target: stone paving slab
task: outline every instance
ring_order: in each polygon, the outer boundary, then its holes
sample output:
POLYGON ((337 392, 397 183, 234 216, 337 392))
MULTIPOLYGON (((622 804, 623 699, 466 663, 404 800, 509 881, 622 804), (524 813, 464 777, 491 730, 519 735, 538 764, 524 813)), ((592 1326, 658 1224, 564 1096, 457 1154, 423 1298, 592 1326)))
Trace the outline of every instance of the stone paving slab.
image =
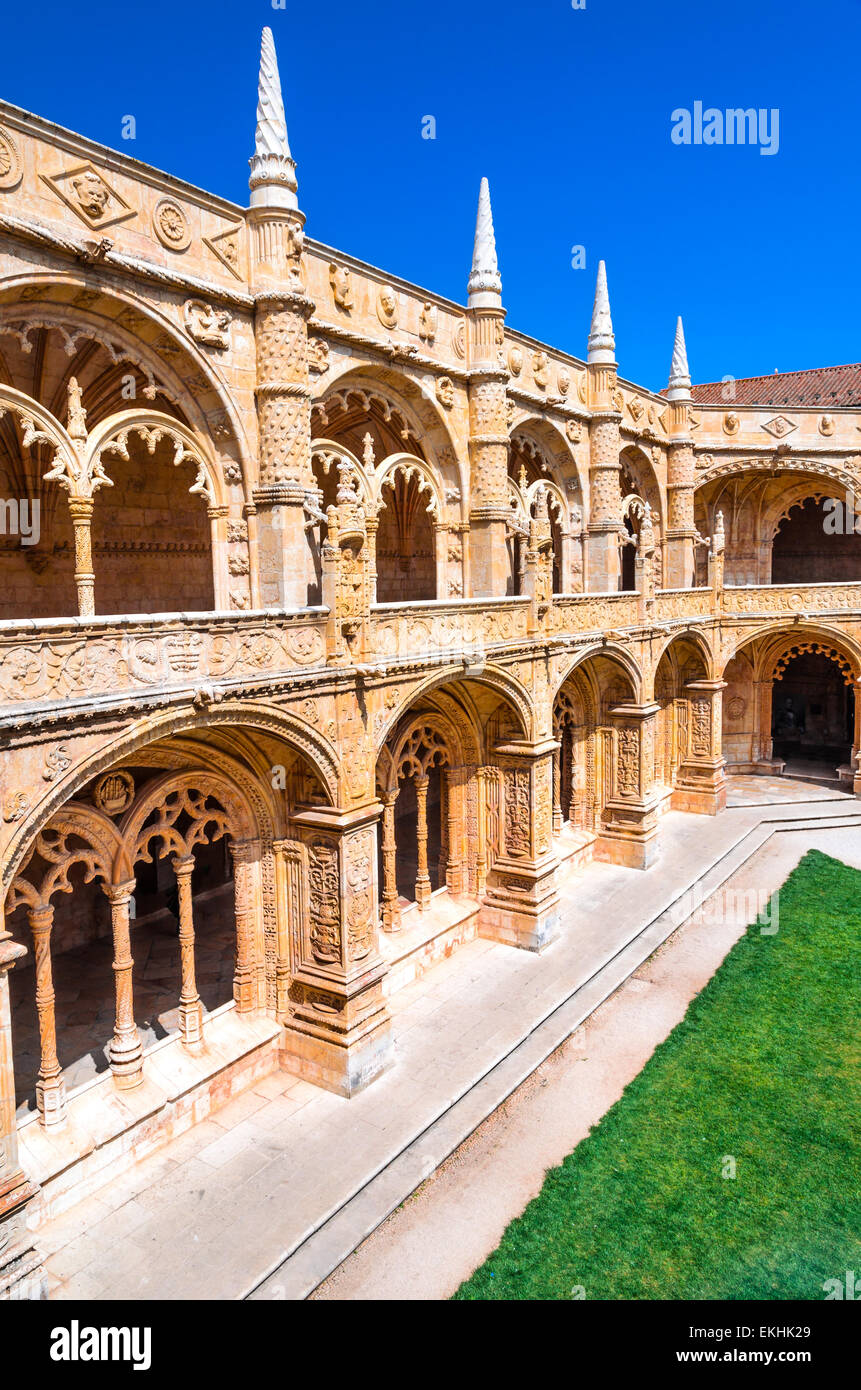
POLYGON ((802 829, 830 824, 861 827, 861 803, 842 800, 736 808, 713 820, 670 812, 662 821, 662 858, 646 872, 593 863, 561 879, 563 932, 541 956, 477 939, 437 966, 394 1000, 396 1067, 350 1102, 281 1072, 252 1085, 253 1111, 227 1108, 126 1175, 117 1217, 104 1235, 108 1204, 100 1192, 51 1224, 46 1232, 53 1251, 48 1260, 51 1296, 62 1298, 303 1298, 497 1106, 678 924, 678 905, 686 893, 712 891, 767 840, 777 824, 802 829), (157 1202, 145 1201, 150 1218, 123 1232, 121 1212, 155 1190, 157 1202))

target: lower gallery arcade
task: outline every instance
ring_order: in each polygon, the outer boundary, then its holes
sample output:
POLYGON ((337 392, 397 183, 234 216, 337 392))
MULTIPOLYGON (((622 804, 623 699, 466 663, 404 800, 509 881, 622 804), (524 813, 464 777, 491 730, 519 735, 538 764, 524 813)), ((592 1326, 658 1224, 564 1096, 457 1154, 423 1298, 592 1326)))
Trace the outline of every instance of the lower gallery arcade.
MULTIPOLYGON (((726 803, 725 764, 737 771, 790 771, 794 759, 816 760, 832 778, 858 748, 855 655, 836 638, 798 641, 786 627, 740 646, 718 677, 708 642, 692 629, 664 644, 649 667, 624 646, 607 643, 571 660, 553 685, 533 677, 533 699, 547 701, 547 723, 500 675, 447 675, 390 716, 377 747, 373 795, 345 810, 337 768, 320 764, 311 745, 268 727, 206 721, 133 748, 83 779, 30 837, 18 860, 6 899, 6 930, 30 955, 4 978, 12 994, 14 1104, 24 1149, 42 1155, 41 1180, 62 1172, 57 1201, 74 1189, 68 1171, 91 1158, 94 1106, 126 1097, 129 1130, 150 1071, 194 1065, 199 1101, 148 1125, 149 1146, 181 1130, 243 1085, 242 1057, 258 1048, 257 1067, 281 1065, 349 1097, 392 1063, 392 1028, 386 1004, 392 991, 476 933, 523 949, 541 950, 566 928, 558 912, 558 872, 593 857, 644 869, 658 858, 660 818, 669 809, 714 816, 726 803), (227 1028, 251 1030, 225 1070, 221 1042, 227 1028)), ((116 1148, 105 1173, 133 1160, 137 1139, 116 1148)))

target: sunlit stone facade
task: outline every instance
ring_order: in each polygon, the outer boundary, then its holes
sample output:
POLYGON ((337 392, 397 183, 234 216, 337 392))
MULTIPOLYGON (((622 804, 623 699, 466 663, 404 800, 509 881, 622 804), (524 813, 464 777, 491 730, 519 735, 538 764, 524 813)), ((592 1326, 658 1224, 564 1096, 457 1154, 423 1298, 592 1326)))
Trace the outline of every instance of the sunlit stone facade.
POLYGON ((7 1292, 39 1267, 27 1226, 194 1122, 264 1069, 280 1064, 348 1096, 392 1065, 391 962, 402 982, 475 933, 538 951, 567 929, 558 909, 558 866, 593 856, 643 869, 659 857, 663 811, 717 816, 725 803, 725 770, 778 771, 794 751, 832 750, 844 783, 861 794, 855 690, 861 669, 859 537, 824 532, 823 500, 852 492, 861 475, 861 411, 853 405, 763 407, 737 402, 731 382, 695 405, 679 323, 668 390, 659 395, 620 378, 603 264, 584 361, 507 327, 487 184, 482 184, 466 308, 306 238, 271 36, 265 31, 249 207, 239 207, 0 103, 0 463, 6 532, 0 539, 0 699, 4 932, 0 940, 0 1237, 7 1292), (90 1074, 79 1059, 106 1049, 90 1074), (151 1020, 169 1015, 166 1039, 151 1020))

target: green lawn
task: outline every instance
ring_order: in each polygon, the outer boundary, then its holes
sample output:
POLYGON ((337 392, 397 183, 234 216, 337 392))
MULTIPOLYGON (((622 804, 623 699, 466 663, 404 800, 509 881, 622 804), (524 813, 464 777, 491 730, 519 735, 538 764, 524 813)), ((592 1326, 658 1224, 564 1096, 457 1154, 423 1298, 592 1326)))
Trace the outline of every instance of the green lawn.
POLYGON ((861 873, 812 850, 780 890, 778 932, 764 936, 753 923, 671 1034, 608 1113, 560 1167, 548 1172, 541 1193, 507 1229, 497 1250, 457 1292, 457 1299, 569 1299, 580 1285, 587 1299, 824 1299, 822 1283, 854 1269, 861 1279, 861 1241, 859 1045, 861 1038, 861 873), (721 1177, 726 1154, 736 1159, 735 1180, 721 1177))

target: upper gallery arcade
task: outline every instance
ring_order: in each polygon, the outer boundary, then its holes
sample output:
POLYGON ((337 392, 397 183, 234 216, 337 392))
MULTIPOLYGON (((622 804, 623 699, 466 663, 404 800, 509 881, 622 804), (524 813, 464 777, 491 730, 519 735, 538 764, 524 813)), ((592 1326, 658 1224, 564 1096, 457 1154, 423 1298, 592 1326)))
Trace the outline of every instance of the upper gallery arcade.
MULTIPOLYGON (((31 1200, 32 1175, 16 1150, 16 1125, 61 1132, 94 1048, 112 1085, 132 1093, 146 1072, 150 1012, 173 1007, 176 1045, 196 1057, 213 1027, 272 1028, 289 1066, 348 1095, 391 1063, 390 970, 400 935, 430 954, 441 897, 480 933, 539 950, 559 933, 559 863, 593 854, 638 868, 655 861, 665 809, 714 816, 725 803, 725 771, 773 771, 815 758, 860 794, 857 682, 861 673, 861 536, 825 527, 829 499, 861 495, 861 368, 692 387, 681 320, 668 347, 670 382, 657 394, 619 376, 605 264, 600 263, 585 361, 508 326, 487 182, 482 179, 465 307, 307 238, 272 36, 264 30, 248 207, 234 205, 6 104, 0 104, 0 722, 3 744, 0 834, 7 930, 0 937, 0 1139, 6 1145, 0 1192, 11 1214, 31 1200), (170 922, 166 996, 146 994, 134 960, 170 922), (56 973, 90 981, 90 1022, 67 1023, 53 981, 56 973), (9 973, 30 1026, 8 1034, 9 973)), ((62 1171, 44 1148, 39 1183, 62 1171)))

